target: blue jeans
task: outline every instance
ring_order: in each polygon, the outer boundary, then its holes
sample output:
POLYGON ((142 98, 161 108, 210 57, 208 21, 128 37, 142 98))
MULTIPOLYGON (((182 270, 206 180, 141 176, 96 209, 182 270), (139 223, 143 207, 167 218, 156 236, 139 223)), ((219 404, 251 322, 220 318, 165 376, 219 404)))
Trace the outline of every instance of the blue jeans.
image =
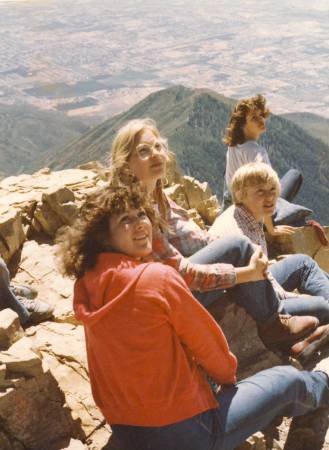
MULTIPOLYGON (((280 302, 273 288, 272 283, 267 280, 263 280, 255 282, 250 282, 237 285, 227 290, 219 289, 207 292, 198 292, 194 291, 193 295, 206 307, 222 296, 237 303, 244 308, 253 317, 256 322, 263 322, 276 317, 281 307, 280 302)), ((202 249, 197 252, 189 258, 190 262, 201 264, 226 263, 232 264, 235 267, 240 267, 247 266, 254 251, 254 247, 250 240, 244 236, 231 236, 223 238, 217 239, 202 249)))
POLYGON ((217 396, 220 406, 183 421, 160 427, 141 427, 121 425, 112 425, 113 434, 118 444, 118 449, 123 450, 232 450, 255 432, 264 429, 275 418, 279 416, 294 416, 303 415, 321 407, 329 407, 329 399, 328 376, 322 372, 314 372, 300 371, 290 366, 280 366, 265 370, 234 385, 225 387, 221 391, 217 396))
POLYGON ((289 256, 269 267, 272 274, 276 279, 286 290, 291 292, 297 288, 300 293, 307 294, 313 297, 304 298, 300 297, 292 298, 282 301, 283 310, 292 315, 312 315, 317 317, 322 325, 329 323, 329 277, 327 273, 323 271, 311 257, 303 254, 294 254, 289 256))
POLYGON ((0 310, 4 309, 9 308, 16 312, 18 314, 21 324, 23 324, 27 322, 29 318, 30 314, 27 310, 19 301, 10 290, 10 281, 9 272, 7 268, 6 264, 2 258, 0 258, 0 310))
MULTIPOLYGON (((221 289, 208 292, 193 292, 194 296, 206 307, 212 303, 220 297, 225 297, 243 307, 256 322, 260 324, 272 319, 279 313, 286 313, 294 315, 311 315, 317 317, 323 323, 329 323, 329 282, 327 277, 312 259, 304 255, 293 255, 271 266, 271 271, 280 284, 288 290, 300 289, 301 293, 307 293, 315 296, 311 298, 298 296, 292 299, 280 301, 271 283, 267 280, 239 284, 225 291, 221 289)), ((254 251, 254 247, 250 240, 244 236, 237 235, 218 239, 194 254, 188 259, 192 262, 201 264, 224 263, 229 263, 236 267, 247 266, 251 256, 254 251)))
POLYGON ((281 190, 280 196, 284 199, 290 202, 295 198, 298 193, 303 182, 303 178, 302 173, 295 169, 289 169, 280 180, 281 190))

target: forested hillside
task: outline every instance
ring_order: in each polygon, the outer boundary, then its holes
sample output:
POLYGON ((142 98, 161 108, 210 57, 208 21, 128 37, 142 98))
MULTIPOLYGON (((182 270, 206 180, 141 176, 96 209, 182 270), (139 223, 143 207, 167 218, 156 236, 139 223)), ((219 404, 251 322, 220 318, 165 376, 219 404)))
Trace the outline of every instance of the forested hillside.
MULTIPOLYGON (((80 163, 95 159, 106 160, 114 134, 128 120, 138 117, 150 117, 156 120, 161 131, 169 140, 170 147, 176 154, 183 172, 196 177, 201 180, 207 180, 217 195, 221 196, 225 162, 226 146, 221 142, 234 101, 209 90, 201 89, 190 89, 180 86, 175 86, 152 94, 124 113, 112 118, 91 130, 91 131, 54 154, 50 162, 52 167, 62 168, 75 166, 80 163)), ((263 143, 268 149, 274 167, 281 175, 292 166, 303 171, 305 179, 304 185, 297 201, 315 209, 316 217, 325 223, 329 223, 329 147, 323 142, 315 139, 304 130, 283 117, 272 115, 268 122, 268 129, 263 139, 263 143)))
POLYGON ((284 114, 281 116, 293 122, 297 125, 301 127, 315 138, 323 140, 329 146, 329 119, 312 113, 303 112, 297 113, 290 113, 284 114))
POLYGON ((0 176, 16 175, 23 172, 32 173, 47 164, 49 152, 51 154, 54 149, 66 144, 85 133, 89 130, 89 126, 80 120, 68 117, 63 113, 52 111, 41 111, 40 109, 26 105, 0 105, 0 176))

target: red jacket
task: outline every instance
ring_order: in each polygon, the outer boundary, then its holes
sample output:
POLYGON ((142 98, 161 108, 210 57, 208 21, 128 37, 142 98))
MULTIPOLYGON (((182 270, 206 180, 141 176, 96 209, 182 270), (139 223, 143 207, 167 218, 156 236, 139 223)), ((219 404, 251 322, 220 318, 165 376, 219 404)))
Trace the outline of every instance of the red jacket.
POLYGON ((99 256, 96 266, 75 283, 74 298, 74 308, 77 319, 84 323, 90 378, 94 400, 109 423, 146 426, 161 426, 182 420, 219 406, 204 376, 203 368, 216 382, 227 384, 236 382, 236 358, 229 351, 227 342, 219 326, 204 308, 195 300, 180 275, 171 267, 158 263, 144 263, 121 254, 104 253, 99 256))

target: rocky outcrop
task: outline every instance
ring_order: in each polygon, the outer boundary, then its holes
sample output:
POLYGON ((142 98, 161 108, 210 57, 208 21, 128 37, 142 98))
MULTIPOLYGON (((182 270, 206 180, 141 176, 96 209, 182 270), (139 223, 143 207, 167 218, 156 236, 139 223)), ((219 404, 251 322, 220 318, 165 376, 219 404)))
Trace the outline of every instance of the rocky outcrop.
MULTIPOLYGON (((0 311, 0 450, 41 450, 78 449, 102 450, 112 433, 93 401, 90 388, 84 341, 83 327, 76 320, 72 311, 73 281, 62 277, 59 272, 56 261, 56 249, 53 238, 61 226, 69 224, 74 220, 85 196, 106 182, 107 170, 98 163, 93 162, 76 169, 53 172, 45 169, 35 174, 8 178, 0 182, 0 207, 3 212, 0 224, 0 249, 7 262, 19 251, 14 280, 19 283, 34 286, 38 291, 38 298, 55 306, 54 321, 22 330, 16 314, 10 310, 0 311)), ((255 323, 242 309, 219 298, 211 311, 222 327, 233 351, 239 358, 239 377, 244 377, 281 362, 280 358, 266 349, 258 337, 255 323)), ((192 217, 203 226, 208 226, 219 212, 218 203, 206 183, 201 183, 190 177, 179 178, 176 172, 172 178, 173 184, 167 188, 168 194, 181 205, 189 210, 192 217)), ((304 244, 306 253, 326 258, 318 243, 307 237, 304 244)), ((247 449, 263 449, 265 444, 264 435, 258 434, 245 443, 247 449)), ((297 249, 296 241, 288 251, 297 249)), ((304 242, 301 230, 300 242, 304 242)))
POLYGON ((13 256, 21 247, 26 238, 22 223, 22 217, 20 211, 10 208, 0 207, 0 253, 5 260, 9 261, 13 256))
POLYGON ((165 189, 170 198, 184 208, 190 211, 190 216, 195 220, 197 224, 203 228, 207 225, 211 225, 219 213, 220 210, 217 197, 213 195, 207 182, 201 183, 197 180, 189 176, 183 176, 170 186, 165 189))
MULTIPOLYGON (((298 227, 294 234, 290 235, 280 236, 274 238, 268 235, 267 238, 270 249, 270 256, 275 257, 282 255, 294 253, 302 253, 310 256, 318 263, 321 268, 327 272, 329 272, 329 245, 322 245, 315 229, 312 226, 298 227)), ((327 238, 329 239, 329 227, 325 225, 324 231, 327 238)))
POLYGON ((17 315, 15 312, 10 309, 5 309, 0 311, 0 350, 7 349, 15 342, 24 336, 24 333, 17 315))
POLYGON ((42 233, 51 238, 55 236, 56 232, 61 226, 70 224, 76 216, 80 202, 84 199, 87 193, 104 183, 104 175, 105 169, 101 170, 97 163, 90 163, 87 169, 70 169, 56 172, 52 172, 48 169, 44 169, 32 175, 21 175, 4 179, 0 183, 0 251, 7 262, 21 246, 26 237, 30 237, 42 233))

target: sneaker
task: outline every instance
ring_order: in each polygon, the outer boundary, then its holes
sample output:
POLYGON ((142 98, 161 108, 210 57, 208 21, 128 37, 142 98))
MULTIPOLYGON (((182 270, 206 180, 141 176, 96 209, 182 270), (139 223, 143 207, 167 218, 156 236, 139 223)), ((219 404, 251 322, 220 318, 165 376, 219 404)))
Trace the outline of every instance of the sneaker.
POLYGON ((45 321, 49 319, 53 316, 54 307, 45 302, 39 300, 35 300, 29 299, 22 297, 17 297, 22 304, 23 304, 30 314, 28 322, 33 324, 37 324, 41 322, 45 321))
POLYGON ((315 352, 329 342, 329 325, 324 325, 319 327, 305 339, 294 344, 290 349, 290 355, 296 359, 298 359, 301 363, 305 363, 309 358, 313 356, 315 352))
POLYGON ((27 299, 32 299, 36 298, 38 293, 36 289, 32 287, 27 286, 14 283, 16 284, 10 284, 10 289, 15 296, 18 297, 23 297, 27 299))
POLYGON ((258 335, 266 347, 273 349, 277 347, 281 350, 285 344, 290 344, 290 345, 312 333, 317 327, 319 323, 317 318, 310 316, 294 316, 279 314, 275 320, 258 326, 258 335))

